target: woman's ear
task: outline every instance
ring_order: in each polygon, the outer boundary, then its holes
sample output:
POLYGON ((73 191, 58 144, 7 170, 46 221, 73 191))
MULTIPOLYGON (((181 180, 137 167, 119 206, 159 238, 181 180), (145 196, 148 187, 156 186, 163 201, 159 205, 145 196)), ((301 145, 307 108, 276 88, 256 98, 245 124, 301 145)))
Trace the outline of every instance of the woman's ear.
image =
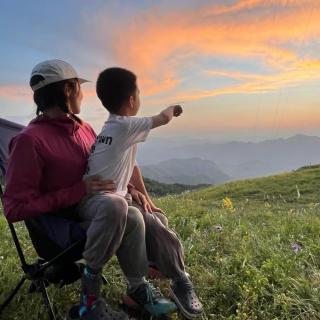
POLYGON ((64 92, 66 97, 69 98, 72 92, 72 89, 69 83, 66 83, 64 87, 64 92))
POLYGON ((66 83, 64 87, 64 92, 66 99, 66 106, 68 110, 68 114, 69 113, 73 110, 70 109, 70 101, 72 94, 72 88, 70 84, 68 83, 66 83))

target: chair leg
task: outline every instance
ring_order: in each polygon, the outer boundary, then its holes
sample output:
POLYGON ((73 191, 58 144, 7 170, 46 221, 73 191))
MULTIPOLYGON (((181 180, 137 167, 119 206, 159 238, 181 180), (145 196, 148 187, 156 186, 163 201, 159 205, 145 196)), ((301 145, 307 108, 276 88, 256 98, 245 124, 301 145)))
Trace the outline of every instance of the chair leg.
POLYGON ((49 315, 50 320, 56 320, 56 318, 53 309, 52 305, 49 298, 45 284, 43 280, 39 280, 39 283, 43 298, 46 305, 48 309, 49 315))
POLYGON ((108 283, 108 282, 105 276, 103 274, 101 275, 102 281, 102 283, 105 285, 109 284, 108 283))
POLYGON ((20 288, 23 284, 25 282, 26 278, 24 275, 22 278, 16 286, 12 292, 8 297, 3 303, 0 307, 0 314, 2 313, 5 308, 11 301, 17 293, 18 292, 20 288))

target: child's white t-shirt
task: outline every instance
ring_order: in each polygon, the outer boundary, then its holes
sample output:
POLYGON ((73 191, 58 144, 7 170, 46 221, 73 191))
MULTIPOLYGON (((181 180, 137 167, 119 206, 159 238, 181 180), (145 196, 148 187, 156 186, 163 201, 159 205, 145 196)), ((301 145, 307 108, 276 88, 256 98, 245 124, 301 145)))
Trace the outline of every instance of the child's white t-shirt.
POLYGON ((100 134, 97 136, 95 144, 92 147, 91 153, 89 157, 87 170, 85 176, 99 175, 103 179, 113 180, 116 185, 116 194, 123 196, 125 196, 127 192, 127 186, 131 177, 136 161, 136 157, 137 143, 145 141, 152 126, 152 117, 140 117, 122 116, 111 114, 105 123, 100 134))

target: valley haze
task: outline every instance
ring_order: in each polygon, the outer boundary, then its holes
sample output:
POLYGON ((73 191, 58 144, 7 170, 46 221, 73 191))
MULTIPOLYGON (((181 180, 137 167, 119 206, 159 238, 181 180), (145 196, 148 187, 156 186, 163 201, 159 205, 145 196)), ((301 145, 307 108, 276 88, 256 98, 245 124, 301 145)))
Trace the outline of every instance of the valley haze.
POLYGON ((226 181, 257 177, 266 176, 278 173, 294 170, 302 166, 316 164, 320 163, 320 137, 298 134, 288 138, 281 138, 266 140, 258 142, 245 142, 237 141, 223 142, 219 143, 208 139, 190 140, 179 138, 172 139, 151 137, 146 143, 139 145, 137 159, 143 174, 145 177, 165 183, 202 184, 218 184, 226 181))

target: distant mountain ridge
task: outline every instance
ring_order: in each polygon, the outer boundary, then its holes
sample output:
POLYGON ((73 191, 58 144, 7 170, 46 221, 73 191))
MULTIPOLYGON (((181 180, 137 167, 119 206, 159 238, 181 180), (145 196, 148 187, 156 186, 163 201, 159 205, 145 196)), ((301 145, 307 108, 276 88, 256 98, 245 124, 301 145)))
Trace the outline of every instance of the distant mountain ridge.
MULTIPOLYGON (((320 161, 320 137, 298 134, 288 138, 280 138, 272 140, 267 140, 259 142, 244 142, 232 141, 224 143, 217 143, 205 140, 187 144, 188 140, 179 142, 175 141, 161 140, 154 142, 151 141, 139 147, 138 158, 139 163, 144 167, 148 167, 148 174, 156 165, 159 176, 154 173, 151 178, 159 181, 168 182, 170 178, 168 174, 175 176, 175 171, 180 170, 180 177, 182 173, 180 169, 173 167, 169 170, 168 165, 163 173, 166 177, 162 180, 158 180, 160 176, 162 163, 171 159, 198 159, 204 161, 210 161, 225 175, 232 179, 239 179, 263 176, 293 170, 302 166, 319 163, 320 161)), ((209 183, 208 180, 202 182, 202 178, 198 181, 194 180, 194 183, 209 183)), ((183 183, 190 184, 190 181, 183 183)))
POLYGON ((189 185, 206 184, 218 184, 230 180, 230 177, 223 172, 214 162, 197 158, 192 158, 188 159, 172 159, 161 162, 155 165, 141 166, 141 169, 143 176, 156 181, 164 183, 177 183, 189 185))

